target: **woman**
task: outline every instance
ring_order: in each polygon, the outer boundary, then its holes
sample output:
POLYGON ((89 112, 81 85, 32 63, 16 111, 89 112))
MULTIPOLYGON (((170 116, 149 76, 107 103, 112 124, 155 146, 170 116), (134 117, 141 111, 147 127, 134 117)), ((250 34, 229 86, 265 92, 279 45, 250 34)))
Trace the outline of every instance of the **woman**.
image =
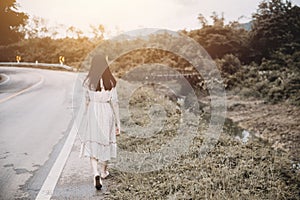
POLYGON ((82 143, 81 148, 81 156, 89 157, 94 176, 94 185, 98 191, 102 186, 101 178, 106 178, 109 174, 107 167, 108 161, 116 157, 116 135, 120 134, 120 125, 118 101, 116 86, 116 81, 109 69, 105 56, 101 55, 97 55, 93 57, 90 70, 83 83, 86 101, 84 119, 79 131, 79 135, 82 143), (101 163, 100 174, 98 170, 98 162, 101 163))

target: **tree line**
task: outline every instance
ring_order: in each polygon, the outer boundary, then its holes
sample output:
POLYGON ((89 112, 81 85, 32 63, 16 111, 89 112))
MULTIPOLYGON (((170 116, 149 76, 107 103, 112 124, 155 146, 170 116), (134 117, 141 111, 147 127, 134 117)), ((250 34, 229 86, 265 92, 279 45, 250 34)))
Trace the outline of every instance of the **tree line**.
MULTIPOLYGON (((251 24, 251 30, 246 30, 237 22, 231 22, 225 25, 225 20, 223 16, 219 16, 214 12, 211 17, 214 24, 208 24, 207 20, 203 15, 199 14, 198 19, 201 25, 200 29, 188 31, 182 30, 183 33, 193 38, 203 46, 213 58, 221 58, 227 54, 232 54, 239 58, 242 63, 249 63, 253 61, 257 63, 261 63, 262 59, 268 59, 278 53, 289 54, 293 54, 299 50, 300 46, 300 8, 289 1, 277 0, 264 1, 259 4, 256 13, 253 14, 251 24)), ((57 40, 61 43, 65 40, 68 45, 70 38, 83 42, 88 40, 95 44, 102 40, 105 29, 103 25, 91 26, 92 32, 95 40, 91 40, 85 36, 81 30, 73 26, 66 28, 66 37, 62 39, 56 39, 58 33, 55 27, 47 27, 45 20, 37 17, 32 18, 29 22, 28 14, 21 12, 17 12, 18 8, 16 0, 3 0, 0 6, 0 15, 1 19, 0 32, 0 46, 16 45, 25 41, 34 40, 38 39, 47 41, 55 44, 57 40)), ((5 56, 1 56, 1 61, 12 58, 5 56)))
MULTIPOLYGON (((300 75, 300 8, 288 0, 270 0, 268 1, 262 1, 253 15, 250 24, 250 30, 245 28, 237 21, 226 24, 223 16, 213 12, 211 18, 213 23, 209 24, 207 19, 203 15, 199 14, 198 19, 201 26, 199 29, 189 31, 181 30, 180 32, 192 38, 202 46, 217 63, 222 74, 227 89, 233 91, 243 93, 244 95, 264 97, 275 102, 282 100, 292 100, 292 102, 300 102, 300 75)), ((42 19, 36 18, 29 22, 27 13, 18 12, 16 0, 3 0, 0 6, 0 18, 6 20, 1 20, 0 29, 0 61, 15 61, 15 56, 20 55, 23 61, 57 63, 60 55, 64 55, 67 64, 79 68, 86 55, 100 43, 106 45, 111 48, 117 48, 121 45, 130 45, 130 41, 118 42, 114 43, 111 41, 104 40, 105 29, 102 25, 96 26, 90 26, 95 37, 89 38, 83 35, 82 31, 74 27, 69 27, 66 31, 66 37, 57 39, 55 38, 58 33, 53 29, 46 26, 42 19)), ((167 59, 170 65, 175 65, 183 61, 170 55, 167 59)), ((139 61, 133 57, 129 58, 125 56, 127 65, 132 66, 139 61)), ((144 58, 150 62, 156 60, 158 57, 144 58)), ((124 68, 126 64, 119 62, 124 68)), ((182 66, 187 66, 184 62, 182 66)), ((143 55, 140 53, 136 52, 136 54, 143 55)))

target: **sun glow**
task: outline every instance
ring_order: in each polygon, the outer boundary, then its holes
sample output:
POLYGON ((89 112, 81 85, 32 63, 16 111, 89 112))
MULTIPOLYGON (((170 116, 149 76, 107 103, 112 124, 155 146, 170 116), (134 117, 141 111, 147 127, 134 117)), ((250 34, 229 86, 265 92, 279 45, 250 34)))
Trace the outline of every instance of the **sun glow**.
POLYGON ((38 16, 47 19, 50 26, 59 25, 63 24, 66 27, 74 26, 86 33, 91 31, 90 25, 97 26, 100 24, 104 25, 106 34, 113 35, 120 33, 122 31, 127 31, 142 28, 161 28, 173 30, 188 29, 193 29, 201 27, 196 17, 201 13, 208 18, 214 10, 219 14, 224 12, 226 21, 237 20, 240 16, 244 15, 248 17, 245 21, 249 21, 251 14, 255 11, 258 4, 261 0, 246 0, 242 2, 238 0, 228 0, 221 3, 217 0, 132 0, 43 0, 33 0, 27 1, 17 0, 20 6, 20 10, 30 14, 32 16, 38 16))

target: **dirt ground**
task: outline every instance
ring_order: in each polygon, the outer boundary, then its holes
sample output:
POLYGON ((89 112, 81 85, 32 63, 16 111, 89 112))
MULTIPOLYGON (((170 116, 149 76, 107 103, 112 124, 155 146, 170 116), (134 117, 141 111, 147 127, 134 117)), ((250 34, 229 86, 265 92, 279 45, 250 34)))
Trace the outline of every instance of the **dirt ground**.
POLYGON ((277 104, 273 104, 267 103, 262 100, 250 99, 244 99, 238 96, 227 96, 227 105, 228 107, 227 112, 227 116, 235 122, 242 128, 248 130, 249 132, 271 144, 274 149, 281 149, 290 154, 290 159, 299 163, 300 159, 300 107, 298 107, 291 105, 287 102, 277 104))

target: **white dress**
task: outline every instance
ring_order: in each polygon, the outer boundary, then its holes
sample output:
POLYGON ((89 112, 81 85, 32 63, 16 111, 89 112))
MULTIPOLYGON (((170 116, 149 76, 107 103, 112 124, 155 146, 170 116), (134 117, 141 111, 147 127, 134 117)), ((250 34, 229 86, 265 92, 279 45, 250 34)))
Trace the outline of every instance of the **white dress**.
POLYGON ((92 91, 86 88, 85 94, 87 103, 87 107, 84 113, 81 124, 79 130, 79 135, 81 142, 81 151, 80 153, 81 157, 85 156, 94 158, 101 162, 111 160, 111 158, 116 158, 116 127, 120 129, 120 124, 117 91, 115 87, 110 90, 105 90, 103 86, 103 82, 101 78, 101 91, 92 91))

